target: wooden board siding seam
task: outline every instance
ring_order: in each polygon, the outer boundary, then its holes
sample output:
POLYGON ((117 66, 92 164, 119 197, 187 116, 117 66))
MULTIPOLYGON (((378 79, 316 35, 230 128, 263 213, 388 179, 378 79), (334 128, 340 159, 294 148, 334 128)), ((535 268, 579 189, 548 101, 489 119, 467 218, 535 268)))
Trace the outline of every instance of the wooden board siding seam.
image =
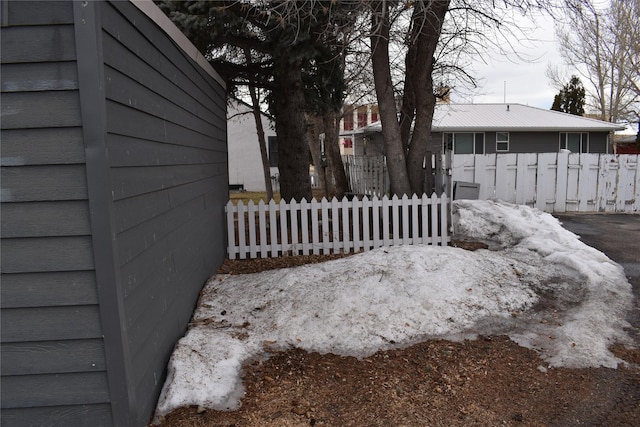
POLYGON ((82 108, 82 125, 85 148, 86 168, 93 240, 100 313, 105 346, 108 380, 108 385, 113 421, 116 426, 129 426, 136 409, 128 382, 131 368, 127 340, 121 326, 124 320, 123 301, 117 268, 117 253, 111 233, 114 227, 113 218, 113 204, 110 192, 104 190, 111 187, 105 140, 107 116, 105 101, 104 85, 96 82, 104 82, 103 48, 100 10, 101 4, 97 2, 73 2, 80 97, 82 108))

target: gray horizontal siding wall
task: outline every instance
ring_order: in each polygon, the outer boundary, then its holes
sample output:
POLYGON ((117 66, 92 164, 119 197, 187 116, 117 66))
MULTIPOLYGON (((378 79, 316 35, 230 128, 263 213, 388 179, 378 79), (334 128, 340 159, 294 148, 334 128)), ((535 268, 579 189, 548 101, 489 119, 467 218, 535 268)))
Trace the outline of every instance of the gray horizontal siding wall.
POLYGON ((613 153, 613 149, 609 149, 609 132, 589 132, 589 153, 613 153))
POLYGON ((68 2, 15 2, 4 3, 1 55, 2 123, 1 172, 2 193, 1 248, 1 374, 2 426, 42 425, 95 426, 112 424, 104 347, 94 268, 78 85, 72 4, 68 2))
MULTIPOLYGON (((515 132, 511 131, 509 134, 509 153, 529 153, 552 152, 558 152, 560 148, 560 132, 556 131, 536 132, 515 132)), ((589 132, 589 153, 607 153, 608 132, 589 132)), ((479 131, 485 134, 485 153, 496 153, 496 131, 479 131)), ((440 132, 433 132, 432 137, 433 151, 441 150, 443 134, 440 132)))
POLYGON ((127 360, 126 370, 132 425, 144 425, 152 414, 163 382, 166 366, 176 341, 184 334, 203 284, 225 257, 224 206, 228 198, 225 88, 195 63, 153 22, 129 2, 103 2, 99 10, 102 27, 101 41, 104 65, 105 109, 105 143, 108 154, 113 241, 122 315, 123 346, 127 360))
POLYGON ((225 257, 224 205, 228 199, 225 92, 224 84, 195 63, 154 21, 130 2, 44 2, 3 3, 2 33, 2 425, 145 426, 152 415, 173 346, 185 330, 203 284, 225 257))

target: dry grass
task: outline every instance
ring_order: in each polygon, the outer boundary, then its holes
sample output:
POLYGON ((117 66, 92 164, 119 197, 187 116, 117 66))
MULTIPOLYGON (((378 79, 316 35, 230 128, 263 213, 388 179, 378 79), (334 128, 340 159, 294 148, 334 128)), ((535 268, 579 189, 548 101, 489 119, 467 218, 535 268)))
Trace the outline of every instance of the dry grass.
MULTIPOLYGON (((266 196, 266 192, 235 191, 229 193, 229 199, 236 205, 241 199, 245 205, 250 201, 252 201, 257 204, 261 200, 268 204, 268 201, 266 196)), ((313 189, 313 196, 316 200, 320 201, 324 195, 321 189, 313 189)), ((280 193, 275 191, 274 196, 275 203, 279 203, 281 199, 280 193)))
MULTIPOLYGON (((233 191, 229 193, 229 199, 235 204, 242 200, 244 204, 247 204, 250 200, 257 204, 261 200, 268 204, 267 196, 266 198, 266 192, 233 191)), ((281 200, 280 193, 274 193, 274 199, 278 204, 281 200)))

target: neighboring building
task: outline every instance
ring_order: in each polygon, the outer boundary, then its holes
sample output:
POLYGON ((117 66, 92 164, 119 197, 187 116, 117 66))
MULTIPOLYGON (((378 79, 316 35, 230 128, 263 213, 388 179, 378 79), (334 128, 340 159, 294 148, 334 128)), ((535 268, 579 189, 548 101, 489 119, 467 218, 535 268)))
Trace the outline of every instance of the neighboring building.
POLYGON ((360 106, 345 106, 346 111, 340 123, 340 127, 341 137, 339 138, 340 150, 342 155, 354 155, 353 149, 354 137, 349 135, 349 131, 351 131, 364 128, 370 124, 378 122, 379 118, 379 111, 377 105, 364 105, 360 106))
MULTIPOLYGON (((436 105, 432 130, 432 153, 442 152, 444 147, 448 147, 456 154, 514 153, 571 151, 581 153, 613 153, 610 138, 611 132, 625 128, 620 125, 549 110, 517 104, 452 104, 442 103, 436 105)), ((342 131, 340 137, 352 139, 353 143, 353 155, 379 156, 384 154, 380 121, 365 126, 342 131)))
MULTIPOLYGON (((227 115, 228 119, 228 145, 229 181, 231 189, 239 189, 262 192, 266 190, 262 162, 258 140, 255 118, 250 107, 233 101, 229 106, 227 115)), ((273 184, 277 183, 278 172, 277 141, 274 124, 264 113, 261 117, 267 148, 267 153, 269 158, 270 170, 273 184)))
POLYGON ((1 392, 2 426, 104 426, 143 427, 151 420, 175 343, 185 332, 203 285, 226 257, 224 207, 228 199, 225 85, 222 79, 152 1, 67 1, 1 1, 2 120, 1 162, 1 392))
POLYGON ((638 131, 639 123, 628 123, 624 130, 616 131, 614 136, 615 154, 640 154, 640 152, 637 141, 639 130, 638 131))

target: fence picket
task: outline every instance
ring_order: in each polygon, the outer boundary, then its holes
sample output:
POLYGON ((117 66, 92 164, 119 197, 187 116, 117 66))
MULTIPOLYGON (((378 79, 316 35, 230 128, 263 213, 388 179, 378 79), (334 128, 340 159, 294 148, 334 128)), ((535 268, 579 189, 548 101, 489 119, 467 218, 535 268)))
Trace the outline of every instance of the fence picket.
POLYGON ((437 245, 438 240, 437 237, 438 224, 437 221, 438 213, 436 201, 436 197, 435 193, 433 193, 430 200, 430 206, 431 228, 431 245, 437 245))
POLYGON ((356 197, 352 201, 352 215, 349 217, 352 218, 352 232, 351 247, 354 252, 358 252, 361 246, 360 237, 360 225, 359 221, 361 213, 360 212, 361 203, 356 197))
POLYGON ((418 242, 424 244, 429 244, 430 233, 429 232, 429 212, 430 198, 425 194, 423 194, 421 199, 420 208, 422 220, 422 239, 418 242))
POLYGON ((519 153, 517 159, 517 172, 516 183, 517 187, 516 194, 516 204, 525 204, 531 206, 535 203, 536 179, 538 163, 537 154, 533 153, 519 153))
POLYGON ((619 157, 619 175, 617 191, 616 212, 632 212, 631 208, 634 202, 634 194, 636 177, 635 173, 636 165, 631 157, 619 157))
POLYGON ((244 203, 240 200, 237 206, 238 217, 243 219, 238 221, 238 248, 240 255, 240 259, 246 259, 246 251, 245 220, 244 222, 245 214, 244 203))
POLYGON ((371 204, 367 196, 364 196, 362 200, 362 211, 363 219, 362 223, 363 227, 363 247, 364 251, 369 251, 371 247, 371 241, 370 218, 370 213, 374 212, 372 208, 370 210, 371 204))
POLYGON ((409 200, 406 194, 401 198, 401 207, 402 213, 400 217, 402 221, 402 244, 405 245, 410 244, 409 227, 410 223, 412 220, 409 209, 409 200))
MULTIPOLYGON (((635 170, 633 174, 629 174, 634 178, 629 178, 633 180, 634 192, 632 193, 631 206, 631 210, 635 212, 640 211, 640 156, 636 156, 635 161, 635 170)), ((630 164, 633 164, 633 160, 629 159, 630 164)))
POLYGON ((495 186, 496 186, 495 197, 499 199, 513 203, 515 202, 516 194, 517 170, 517 154, 513 153, 496 156, 495 169, 496 167, 495 186), (497 171, 501 171, 501 175, 499 177, 497 171))
POLYGON ((390 233, 389 228, 390 219, 389 214, 389 210, 391 206, 391 202, 387 196, 382 197, 382 240, 384 246, 390 246, 391 242, 389 236, 390 233))
POLYGON ((273 199, 268 203, 269 220, 270 242, 270 247, 271 257, 275 257, 278 252, 278 236, 277 232, 278 230, 277 221, 276 204, 273 199))
POLYGON ((339 253, 341 245, 340 238, 340 227, 339 204, 337 198, 333 197, 331 201, 331 216, 330 220, 332 236, 333 248, 333 253, 339 253))
POLYGON ((582 165, 580 183, 580 212, 586 212, 597 211, 597 196, 599 168, 599 156, 596 154, 581 154, 580 157, 582 165))
POLYGON ((350 206, 348 199, 344 196, 340 205, 342 216, 342 237, 341 241, 344 252, 349 252, 351 247, 350 232, 350 221, 349 210, 350 206))
POLYGON ((314 253, 319 254, 366 251, 383 246, 426 243, 446 245, 450 238, 447 234, 447 219, 448 199, 444 195, 439 199, 434 193, 430 199, 427 195, 389 199, 386 195, 380 199, 376 197, 350 200, 333 198, 330 203, 326 198, 319 202, 314 199, 310 203, 305 200, 298 203, 293 200, 289 203, 270 201, 267 205, 261 200, 257 205, 251 201, 246 204, 239 202, 237 206, 230 202, 226 205, 229 240, 228 253, 230 259, 261 258, 314 253), (427 220, 431 217, 431 227, 427 220))
POLYGON ((475 158, 475 164, 474 179, 472 182, 480 183, 480 198, 484 199, 496 197, 496 155, 477 155, 475 158))
POLYGON ((400 200, 397 195, 394 195, 391 202, 392 208, 391 215, 392 213, 392 239, 393 245, 398 245, 401 243, 399 230, 400 228, 400 200))
MULTIPOLYGON (((247 205, 248 226, 250 255, 248 256, 251 258, 257 258, 256 232, 255 219, 256 210, 255 203, 251 199, 247 205)), ((240 218, 240 216, 237 217, 240 218)))
POLYGON ((572 211, 578 211, 580 199, 579 185, 580 163, 580 154, 569 154, 567 168, 567 185, 565 206, 565 210, 569 212, 572 211))
MULTIPOLYGON (((438 198, 432 199, 435 207, 440 206, 440 219, 439 223, 441 228, 436 232, 431 233, 436 236, 440 236, 441 241, 440 242, 442 246, 446 246, 450 239, 449 233, 448 216, 448 211, 447 206, 448 199, 447 195, 443 193, 438 201, 438 198)), ((435 192, 433 195, 435 196, 435 192)))
POLYGON ((320 246, 319 232, 318 207, 318 202, 314 199, 312 199, 311 203, 312 225, 311 223, 312 237, 312 244, 313 254, 316 255, 320 254, 320 250, 321 244, 320 246))
POLYGON ((293 198, 290 203, 290 211, 291 231, 290 236, 291 234, 291 248, 292 254, 297 251, 299 242, 298 239, 298 213, 299 211, 298 204, 293 198))
POLYGON ((303 255, 309 255, 312 246, 309 240, 309 225, 308 223, 309 203, 303 198, 300 204, 301 219, 301 223, 302 245, 303 255))
POLYGON ((228 247, 227 251, 228 253, 229 259, 233 260, 236 256, 237 250, 235 243, 235 218, 237 218, 235 207, 231 201, 229 201, 226 207, 227 217, 227 225, 228 247))
POLYGON ((288 239, 287 214, 287 203, 282 199, 279 205, 280 221, 280 246, 284 256, 284 252, 289 250, 288 239))
POLYGON ((258 214, 260 229, 260 248, 261 258, 267 258, 267 244, 266 211, 266 206, 263 200, 260 200, 258 207, 258 214))
POLYGON ((372 211, 372 222, 373 248, 376 248, 382 246, 380 242, 380 218, 379 199, 374 195, 371 201, 372 211))
POLYGON ((557 154, 556 169, 556 181, 555 202, 553 210, 562 212, 566 211, 567 188, 568 180, 569 153, 562 152, 557 154))
POLYGON ((613 155, 604 155, 600 157, 600 176, 598 188, 598 192, 600 200, 600 211, 611 212, 616 211, 616 201, 620 188, 618 179, 620 175, 621 165, 619 156, 613 155))
POLYGON ((418 215, 419 210, 420 202, 416 194, 413 194, 410 205, 411 209, 411 238, 409 242, 411 244, 418 244, 420 243, 418 239, 419 233, 419 213, 418 215))

